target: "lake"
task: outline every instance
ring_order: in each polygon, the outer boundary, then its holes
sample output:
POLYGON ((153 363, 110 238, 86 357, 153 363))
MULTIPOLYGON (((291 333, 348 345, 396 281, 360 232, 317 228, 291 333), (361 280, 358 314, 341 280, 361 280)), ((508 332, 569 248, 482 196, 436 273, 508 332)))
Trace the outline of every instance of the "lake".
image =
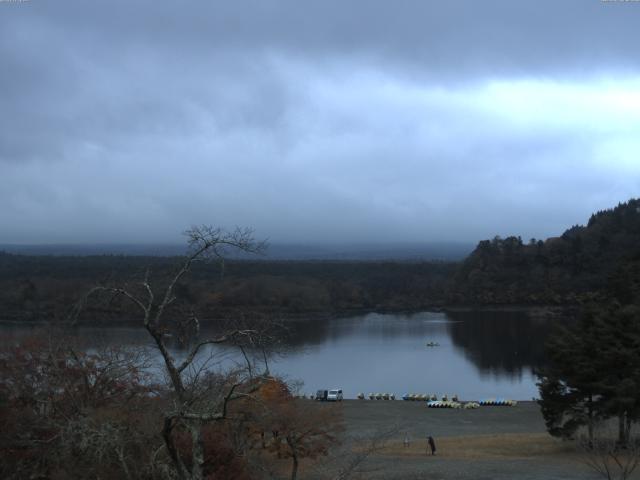
MULTIPOLYGON (((521 312, 470 312, 425 312, 410 314, 382 314, 372 313, 345 318, 302 320, 289 322, 285 353, 270 359, 271 371, 291 380, 303 380, 302 392, 311 393, 318 389, 343 388, 346 398, 354 398, 358 392, 388 392, 400 397, 405 393, 454 394, 465 400, 476 400, 488 397, 501 397, 527 401, 538 396, 533 368, 544 363, 543 345, 553 321, 521 312), (439 346, 428 347, 427 342, 434 342, 439 346)), ((79 327, 73 331, 89 348, 101 342, 129 345, 151 345, 146 332, 142 328, 126 327, 95 328, 79 327)), ((4 325, 1 328, 6 340, 22 336, 29 331, 28 327, 4 325)), ((214 346, 209 352, 220 356, 222 364, 227 366, 239 360, 239 356, 214 346)), ((171 351, 179 357, 185 352, 176 348, 171 351)))

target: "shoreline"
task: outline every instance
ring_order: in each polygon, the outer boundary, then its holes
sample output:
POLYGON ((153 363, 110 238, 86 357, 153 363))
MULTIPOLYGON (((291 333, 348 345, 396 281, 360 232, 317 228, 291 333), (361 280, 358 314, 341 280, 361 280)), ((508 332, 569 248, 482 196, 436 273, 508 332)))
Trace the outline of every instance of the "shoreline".
MULTIPOLYGON (((551 318, 562 316, 575 310, 576 305, 513 305, 499 304, 497 305, 435 305, 422 308, 407 308, 403 309, 389 308, 372 308, 352 309, 337 311, 314 311, 298 313, 256 311, 254 316, 269 318, 284 322, 292 322, 310 320, 331 320, 371 314, 390 315, 413 315, 426 312, 442 313, 453 312, 524 312, 534 317, 551 318)), ((25 325, 36 326, 56 326, 87 327, 91 326, 107 328, 112 327, 133 327, 141 325, 140 320, 125 320, 109 321, 105 320, 89 321, 82 321, 75 324, 61 320, 36 320, 26 319, 22 320, 0 319, 0 325, 13 326, 25 325)), ((234 317, 233 312, 229 311, 227 315, 222 315, 214 317, 202 317, 202 326, 234 317)))

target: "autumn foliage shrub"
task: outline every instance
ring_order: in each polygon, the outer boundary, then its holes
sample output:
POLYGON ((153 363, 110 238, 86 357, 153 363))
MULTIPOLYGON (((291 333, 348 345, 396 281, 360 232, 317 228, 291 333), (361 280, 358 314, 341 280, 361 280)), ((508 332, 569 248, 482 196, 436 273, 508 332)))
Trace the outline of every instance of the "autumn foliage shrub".
POLYGON ((136 478, 152 474, 153 428, 160 399, 144 373, 144 363, 139 354, 116 347, 112 347, 91 353, 83 352, 67 340, 40 335, 28 338, 16 345, 5 346, 0 353, 0 477, 5 478, 77 478, 97 476, 104 478, 136 478))

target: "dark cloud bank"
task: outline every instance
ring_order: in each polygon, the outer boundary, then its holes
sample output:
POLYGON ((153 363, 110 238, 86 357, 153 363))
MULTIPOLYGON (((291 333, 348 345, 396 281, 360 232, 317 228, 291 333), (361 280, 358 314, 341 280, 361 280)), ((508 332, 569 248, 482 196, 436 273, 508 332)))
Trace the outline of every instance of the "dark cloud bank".
POLYGON ((551 236, 597 210, 638 195, 640 184, 640 34, 640 3, 591 1, 311 2, 47 2, 0 2, 0 243, 175 243, 190 224, 249 225, 274 242, 301 243, 471 242, 496 235, 551 236))

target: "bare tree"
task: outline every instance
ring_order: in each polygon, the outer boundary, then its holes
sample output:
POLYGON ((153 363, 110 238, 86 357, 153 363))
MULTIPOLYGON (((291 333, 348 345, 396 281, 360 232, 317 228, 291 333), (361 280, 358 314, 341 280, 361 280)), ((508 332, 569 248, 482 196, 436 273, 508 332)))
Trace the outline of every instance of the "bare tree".
POLYGON ((169 329, 176 326, 176 320, 169 313, 176 300, 176 288, 191 270, 195 262, 210 260, 218 261, 223 265, 224 260, 233 250, 248 253, 262 253, 266 247, 264 243, 255 241, 251 229, 237 229, 231 232, 208 226, 197 226, 186 231, 189 248, 188 253, 177 270, 161 288, 152 285, 148 269, 140 283, 120 285, 100 285, 91 289, 75 311, 75 318, 91 296, 101 293, 108 293, 114 297, 123 297, 132 303, 140 315, 142 324, 151 337, 161 355, 171 390, 170 408, 165 412, 162 434, 167 452, 171 459, 178 478, 197 480, 204 478, 204 462, 203 427, 208 423, 222 420, 228 417, 228 404, 234 400, 247 397, 259 387, 262 373, 258 374, 246 353, 246 347, 267 344, 266 331, 249 328, 238 328, 226 329, 211 338, 200 338, 200 320, 192 310, 179 320, 181 330, 190 332, 191 345, 181 361, 170 353, 167 343, 169 329), (196 359, 206 346, 217 344, 236 344, 245 355, 246 367, 226 374, 207 374, 201 365, 197 364, 196 359), (185 456, 184 448, 175 440, 182 431, 188 433, 190 440, 190 455, 185 456))
POLYGON ((640 446, 637 441, 629 441, 626 445, 621 445, 615 438, 609 437, 597 436, 591 440, 587 439, 583 439, 579 441, 579 449, 583 463, 585 464, 602 477, 608 480, 624 480, 629 479, 640 463, 640 446))
POLYGON ((158 413, 154 386, 146 371, 148 364, 143 351, 115 346, 99 347, 88 353, 81 350, 71 338, 40 333, 26 338, 16 345, 3 345, 0 351, 0 449, 3 460, 0 464, 0 477, 5 478, 93 478, 97 475, 116 478, 133 478, 148 477, 155 465, 164 463, 154 459, 151 452, 158 447, 150 432, 154 430, 147 421, 158 413))
POLYGON ((396 425, 384 430, 379 430, 369 436, 361 437, 354 437, 345 440, 353 447, 343 457, 338 472, 332 478, 335 480, 344 480, 362 478, 369 478, 374 471, 377 470, 366 466, 367 462, 371 456, 383 450, 391 439, 396 436, 401 429, 399 425, 396 425))

